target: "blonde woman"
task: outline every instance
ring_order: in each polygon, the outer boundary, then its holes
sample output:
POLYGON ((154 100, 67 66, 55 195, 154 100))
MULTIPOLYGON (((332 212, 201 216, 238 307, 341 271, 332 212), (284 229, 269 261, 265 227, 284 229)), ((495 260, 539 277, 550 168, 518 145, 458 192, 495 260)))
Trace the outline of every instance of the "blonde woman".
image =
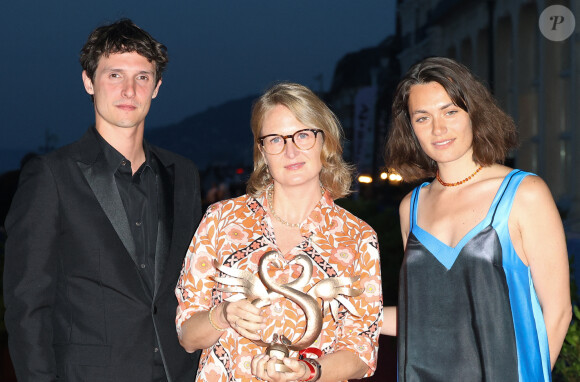
POLYGON ((266 381, 339 381, 372 375, 376 367, 379 330, 382 322, 382 301, 379 256, 376 234, 371 227, 334 203, 334 199, 348 195, 351 182, 351 169, 342 159, 340 126, 335 116, 313 92, 299 84, 281 83, 268 90, 254 105, 251 124, 254 137, 254 170, 247 187, 248 194, 210 206, 191 243, 176 291, 179 302, 177 325, 181 343, 188 352, 203 348, 197 381, 248 381, 258 379, 266 381), (306 254, 313 265, 312 277, 301 290, 306 293, 318 282, 335 277, 361 276, 352 286, 365 291, 360 296, 348 298, 351 308, 336 303, 337 315, 324 314, 321 333, 301 361, 296 350, 282 360, 290 372, 277 372, 275 366, 276 360, 265 354, 265 348, 252 342, 259 340, 271 341, 274 334, 286 336, 291 342, 300 337, 306 323, 301 307, 286 298, 276 298, 267 306, 260 309, 244 298, 231 302, 224 300, 232 295, 221 291, 214 278, 218 273, 211 264, 215 262, 222 269, 231 268, 256 274, 260 257, 272 250, 279 252, 282 268, 270 270, 277 283, 284 284, 296 279, 304 269, 293 261, 297 255, 306 254))

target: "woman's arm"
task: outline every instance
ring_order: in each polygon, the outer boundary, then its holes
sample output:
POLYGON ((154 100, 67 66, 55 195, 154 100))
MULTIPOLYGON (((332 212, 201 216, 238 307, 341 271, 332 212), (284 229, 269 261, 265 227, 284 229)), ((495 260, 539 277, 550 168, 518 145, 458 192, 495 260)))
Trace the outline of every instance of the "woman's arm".
POLYGON ((185 257, 181 273, 175 291, 179 306, 176 313, 176 326, 180 343, 186 351, 190 352, 211 347, 221 336, 227 330, 235 330, 241 335, 251 339, 260 339, 254 332, 261 327, 264 321, 260 314, 260 310, 245 299, 231 303, 223 302, 215 306, 212 297, 213 291, 216 285, 214 278, 216 271, 212 265, 217 258, 220 248, 217 238, 218 227, 222 224, 222 216, 223 204, 218 203, 211 206, 202 220, 193 238, 185 257))
MULTIPOLYGON (((194 314, 181 325, 181 330, 179 334, 179 341, 181 345, 187 352, 191 353, 199 349, 203 349, 208 348, 214 344, 229 327, 224 325, 223 330, 218 330, 212 327, 209 318, 210 311, 202 311, 194 314)), ((223 310, 223 304, 220 304, 217 308, 212 311, 212 320, 217 310, 223 310)))
POLYGON ((521 251, 516 245, 516 250, 522 260, 529 265, 533 281, 542 309, 548 337, 551 364, 552 368, 556 361, 568 329, 572 315, 571 308, 568 258, 562 222, 550 191, 544 181, 535 176, 528 176, 522 182, 517 192, 509 221, 513 218, 515 235, 512 234, 512 224, 510 224, 510 234, 514 243, 520 242, 521 251))
POLYGON ((337 340, 336 353, 326 355, 321 359, 321 363, 327 370, 323 371, 323 380, 341 380, 368 377, 373 374, 377 366, 378 346, 380 331, 383 320, 383 307, 380 259, 378 248, 378 239, 373 229, 364 222, 360 228, 360 234, 357 246, 359 253, 358 259, 353 263, 354 267, 347 271, 351 274, 360 276, 360 283, 357 287, 364 291, 360 296, 348 298, 359 314, 347 311, 343 321, 344 325, 337 340), (345 365, 344 370, 340 370, 341 365, 345 365))
POLYGON ((321 377, 318 381, 338 381, 363 378, 365 376, 369 369, 368 365, 363 362, 357 355, 347 350, 341 350, 323 357, 318 361, 321 365, 321 377))
POLYGON ((187 352, 193 352, 199 349, 203 349, 211 347, 220 338, 224 331, 229 330, 235 330, 241 335, 252 340, 260 340, 261 336, 255 332, 265 327, 265 320, 260 314, 260 309, 251 304, 248 300, 242 300, 233 303, 225 302, 221 303, 211 310, 203 311, 194 314, 182 324, 179 339, 180 343, 187 352))
POLYGON ((381 334, 384 335, 397 336, 396 328, 397 329, 396 321, 397 313, 397 306, 384 306, 383 309, 383 324, 381 328, 381 334))

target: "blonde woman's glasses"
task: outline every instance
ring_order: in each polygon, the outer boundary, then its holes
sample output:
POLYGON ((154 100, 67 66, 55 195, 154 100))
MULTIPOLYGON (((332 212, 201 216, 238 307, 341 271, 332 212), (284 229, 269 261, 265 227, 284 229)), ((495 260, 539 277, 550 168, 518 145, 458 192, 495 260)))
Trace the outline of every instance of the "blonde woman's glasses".
POLYGON ((303 129, 297 131, 293 134, 289 135, 271 134, 263 136, 258 138, 258 142, 262 147, 266 153, 273 155, 279 154, 284 150, 287 140, 291 139, 295 146, 299 149, 305 151, 310 149, 315 145, 318 132, 323 134, 323 130, 319 129, 303 129))

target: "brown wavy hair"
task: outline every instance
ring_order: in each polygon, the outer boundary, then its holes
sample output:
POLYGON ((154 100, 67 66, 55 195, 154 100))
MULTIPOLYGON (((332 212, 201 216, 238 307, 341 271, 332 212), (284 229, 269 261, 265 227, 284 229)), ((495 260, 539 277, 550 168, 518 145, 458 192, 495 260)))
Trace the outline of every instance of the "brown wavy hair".
POLYGON ((429 57, 412 66, 398 85, 394 97, 392 107, 392 123, 385 151, 386 166, 395 170, 408 182, 435 176, 438 164, 424 153, 413 131, 408 110, 408 103, 411 86, 436 82, 445 89, 453 103, 468 113, 472 124, 473 138, 473 159, 478 165, 487 166, 497 163, 503 163, 509 151, 517 146, 517 130, 512 118, 501 109, 485 85, 465 66, 451 59, 442 57, 429 57))
POLYGON ((342 146, 343 132, 339 120, 323 101, 308 88, 299 84, 287 82, 283 82, 274 85, 265 92, 253 105, 251 120, 251 127, 254 139, 254 148, 253 152, 254 168, 247 185, 247 193, 254 196, 260 195, 273 181, 264 159, 260 151, 258 139, 261 135, 264 119, 267 112, 277 105, 282 105, 288 108, 301 123, 311 128, 322 129, 324 142, 321 153, 322 170, 319 176, 322 185, 330 194, 333 199, 337 199, 346 196, 351 192, 350 188, 352 181, 353 166, 349 165, 342 159, 342 146))

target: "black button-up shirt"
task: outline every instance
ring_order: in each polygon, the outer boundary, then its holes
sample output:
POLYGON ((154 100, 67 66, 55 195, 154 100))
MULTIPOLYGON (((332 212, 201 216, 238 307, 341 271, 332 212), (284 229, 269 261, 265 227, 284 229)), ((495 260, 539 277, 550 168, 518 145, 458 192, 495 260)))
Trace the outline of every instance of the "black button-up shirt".
POLYGON ((151 154, 148 145, 144 142, 146 160, 133 175, 130 162, 120 153, 101 137, 102 150, 109 169, 114 173, 116 185, 121 198, 131 231, 135 247, 138 269, 142 274, 144 280, 152 293, 154 292, 155 278, 155 259, 158 225, 158 162, 155 156, 151 154))

